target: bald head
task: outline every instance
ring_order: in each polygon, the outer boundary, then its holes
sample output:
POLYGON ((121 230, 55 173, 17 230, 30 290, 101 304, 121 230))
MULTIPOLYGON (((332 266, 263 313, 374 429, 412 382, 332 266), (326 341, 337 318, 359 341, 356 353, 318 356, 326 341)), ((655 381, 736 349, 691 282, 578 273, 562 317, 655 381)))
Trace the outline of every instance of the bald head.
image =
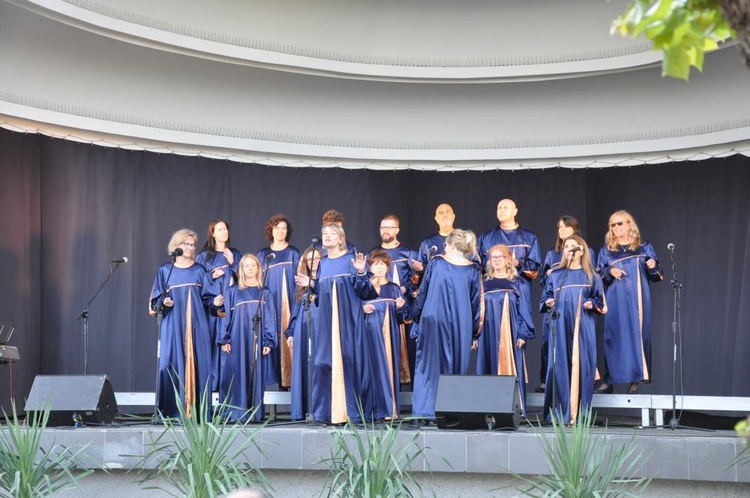
POLYGON ((515 218, 517 214, 518 210, 514 201, 510 199, 502 199, 497 206, 497 218, 502 228, 513 228, 516 226, 516 222, 515 218))
POLYGON ((435 220, 439 227, 439 232, 445 236, 453 230, 453 224, 455 220, 455 215, 452 207, 448 204, 443 203, 436 208, 435 216, 435 220))

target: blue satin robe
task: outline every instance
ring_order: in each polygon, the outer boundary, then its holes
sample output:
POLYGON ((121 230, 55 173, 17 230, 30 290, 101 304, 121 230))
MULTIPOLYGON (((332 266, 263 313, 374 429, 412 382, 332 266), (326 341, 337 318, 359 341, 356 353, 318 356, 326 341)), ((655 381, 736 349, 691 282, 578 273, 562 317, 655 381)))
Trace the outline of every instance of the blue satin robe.
MULTIPOLYGON (((209 259, 207 250, 204 250, 196 256, 195 262, 203 265, 208 271, 209 275, 216 269, 222 269, 225 274, 213 280, 218 294, 226 295, 230 287, 236 283, 236 276, 239 266, 239 262, 242 256, 241 251, 230 247, 234 262, 230 265, 224 253, 216 253, 209 259)), ((220 350, 216 342, 222 333, 222 329, 223 324, 221 319, 215 311, 209 314, 209 328, 211 340, 212 386, 212 391, 217 392, 219 388, 219 380, 221 373, 221 357, 220 350)))
MULTIPOLYGON (((355 271, 351 262, 352 256, 349 252, 335 258, 324 256, 321 260, 317 275, 318 279, 313 289, 316 294, 316 302, 319 308, 313 345, 313 413, 317 421, 339 424, 346 423, 348 419, 357 422, 361 421, 358 405, 358 399, 363 402, 359 382, 361 372, 367 368, 365 364, 367 358, 361 355, 361 337, 364 327, 364 317, 361 299, 356 295, 354 287, 355 271)), ((364 405, 365 413, 368 407, 364 405)))
POLYGON ((412 379, 413 368, 416 346, 415 340, 409 337, 410 331, 413 325, 410 310, 413 309, 415 298, 413 297, 418 287, 413 281, 415 273, 410 260, 418 260, 418 253, 401 243, 398 247, 389 249, 379 247, 373 248, 370 252, 379 249, 386 251, 392 259, 388 274, 388 279, 395 284, 405 289, 403 296, 406 302, 405 307, 398 311, 404 316, 399 327, 401 331, 401 356, 400 381, 403 385, 410 383, 412 379))
POLYGON ((566 424, 573 423, 579 414, 587 412, 593 396, 596 373, 596 324, 595 315, 599 313, 604 314, 607 310, 601 278, 595 272, 591 283, 585 272, 581 269, 567 271, 560 269, 554 271, 548 276, 546 285, 540 301, 540 312, 547 312, 546 300, 553 297, 556 301, 556 308, 559 315, 554 321, 556 328, 556 334, 551 334, 549 340, 549 361, 546 379, 544 406, 545 419, 549 421, 552 409, 566 424), (588 301, 592 302, 593 308, 589 311, 582 306, 588 301))
POLYGON ((262 249, 258 254, 258 258, 265 269, 264 278, 265 286, 269 289, 274 301, 274 307, 276 312, 277 348, 273 350, 266 363, 265 380, 266 385, 278 384, 282 387, 291 387, 292 363, 291 353, 282 334, 288 327, 291 319, 295 288, 294 278, 301 253, 292 245, 280 251, 274 251, 269 247, 262 249), (272 254, 276 256, 266 264, 267 257, 272 254))
MULTIPOLYGON (((210 411, 211 403, 210 394, 211 382, 211 350, 215 345, 210 336, 208 316, 208 309, 217 294, 210 275, 203 265, 197 263, 188 268, 174 267, 168 283, 167 296, 172 298, 175 304, 171 307, 165 307, 160 333, 157 407, 165 417, 179 417, 179 411, 175 395, 175 389, 179 392, 180 400, 188 415, 193 415, 193 406, 199 409, 201 396, 208 395, 207 406, 210 411)), ((150 295, 150 309, 154 309, 165 286, 172 263, 165 263, 159 267, 150 295)))
POLYGON ((627 246, 620 246, 615 252, 603 247, 600 251, 596 268, 604 282, 609 311, 604 321, 604 349, 606 365, 605 383, 613 384, 651 381, 651 301, 650 282, 658 282, 664 279, 654 248, 646 241, 642 246, 634 251, 629 250, 627 246), (610 269, 614 267, 625 270, 626 274, 619 280, 612 277, 610 269), (653 270, 646 267, 647 259, 654 259, 658 263, 653 270))
POLYGON ((519 303, 520 295, 517 289, 517 281, 499 278, 484 280, 484 291, 485 315, 477 353, 476 371, 477 375, 515 375, 518 381, 522 416, 526 417, 526 388, 527 378, 525 366, 525 345, 521 348, 516 347, 517 340, 522 339, 527 342, 535 336, 531 317, 519 303))
POLYGON ((267 288, 250 287, 240 290, 237 286, 233 286, 225 298, 225 311, 223 334, 218 340, 219 344, 231 344, 231 353, 221 352, 223 359, 223 367, 220 380, 219 399, 231 406, 228 415, 233 421, 245 421, 250 415, 249 410, 258 407, 253 418, 257 421, 261 420, 264 411, 262 401, 265 388, 261 374, 254 378, 256 372, 254 367, 260 363, 262 372, 262 367, 277 346, 274 303, 267 288), (260 321, 259 326, 260 344, 256 344, 253 319, 260 308, 260 321), (262 349, 265 346, 272 348, 270 355, 262 356, 262 349))
POLYGON ((370 304, 376 308, 373 312, 365 315, 365 326, 362 342, 362 351, 367 359, 368 370, 360 377, 360 389, 367 398, 368 411, 367 416, 377 420, 398 418, 400 408, 399 401, 401 370, 401 329, 399 325, 403 320, 403 312, 405 306, 398 310, 395 299, 403 296, 400 287, 392 282, 388 282, 380 287, 379 293, 366 275, 357 277, 355 288, 358 295, 364 299, 363 305, 370 304))
POLYGON ((413 416, 435 419, 435 404, 440 374, 466 374, 469 367, 472 341, 479 336, 482 324, 483 304, 480 272, 475 264, 457 265, 449 262, 442 255, 432 259, 428 265, 421 285, 416 305, 417 319, 419 323, 418 331, 413 400, 413 416))
MULTIPOLYGON (((310 299, 310 295, 304 294, 301 299, 295 301, 291 321, 284 335, 293 338, 291 397, 291 420, 304 420, 307 413, 311 413, 311 408, 308 404, 309 375, 308 368, 308 361, 309 341, 311 337, 309 330, 313 330, 318 319, 318 307, 311 303, 309 305, 309 322, 305 303, 310 299)), ((313 331, 312 337, 318 337, 313 331)))
MULTIPOLYGON (((541 384, 545 382, 548 363, 548 343, 550 324, 548 314, 544 314, 542 322, 542 338, 541 353, 540 380, 541 384)), ((554 248, 550 248, 547 252, 541 269, 539 275, 539 280, 543 291, 547 281, 547 272, 550 270, 555 270, 559 268, 562 257, 562 252, 557 252, 554 248)), ((589 252, 592 264, 595 265, 596 257, 593 249, 589 248, 589 252)))
POLYGON ((531 282, 537 275, 541 265, 541 257, 537 237, 530 231, 519 227, 515 229, 507 230, 497 227, 483 233, 479 238, 478 249, 483 269, 489 259, 489 251, 494 245, 501 244, 507 245, 519 263, 519 284, 518 288, 522 297, 521 304, 527 307, 529 315, 533 309, 531 298, 531 282))

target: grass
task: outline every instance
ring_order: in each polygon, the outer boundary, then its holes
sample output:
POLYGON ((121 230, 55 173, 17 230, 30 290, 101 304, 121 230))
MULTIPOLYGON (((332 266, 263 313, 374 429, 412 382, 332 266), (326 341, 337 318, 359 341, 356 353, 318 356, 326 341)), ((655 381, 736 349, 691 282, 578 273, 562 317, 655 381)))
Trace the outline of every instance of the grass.
MULTIPOLYGON (((425 491, 416 479, 410 469, 420 455, 425 454, 425 449, 418 444, 419 432, 404 441, 400 436, 403 422, 392 421, 381 424, 365 422, 361 428, 349 421, 345 429, 333 431, 334 445, 331 457, 320 461, 328 466, 329 473, 320 496, 369 498, 384 497, 425 497, 425 491)), ((430 495, 434 496, 434 492, 430 491, 430 495)))
POLYGON ((43 435, 49 419, 50 406, 41 411, 30 412, 25 423, 18 418, 15 403, 12 403, 12 412, 10 416, 4 411, 5 424, 4 437, 0 437, 0 496, 18 498, 35 498, 51 496, 60 491, 78 487, 80 480, 91 474, 93 469, 75 473, 80 459, 88 445, 72 450, 60 445, 54 445, 47 450, 43 449, 43 435))
POLYGON ((551 438, 540 429, 538 435, 543 447, 551 475, 541 475, 530 478, 511 472, 513 476, 524 483, 525 489, 519 489, 525 496, 538 497, 580 498, 587 497, 633 497, 644 491, 651 481, 650 477, 634 477, 643 469, 647 459, 643 459, 643 452, 636 444, 634 435, 627 439, 611 444, 607 444, 607 430, 595 435, 590 432, 596 419, 590 410, 574 422, 569 435, 565 424, 553 416, 552 420, 553 432, 551 438))
MULTIPOLYGON (((251 464, 247 454, 251 450, 262 451, 255 440, 263 425, 252 427, 249 421, 232 423, 227 415, 231 406, 225 403, 218 405, 211 420, 210 393, 204 392, 201 398, 199 410, 193 410, 193 417, 188 418, 179 399, 179 392, 175 391, 180 411, 180 419, 161 418, 165 431, 150 443, 138 467, 149 468, 139 483, 146 489, 160 489, 175 497, 198 498, 217 498, 237 489, 253 487, 268 490, 270 486, 262 472, 251 464), (160 475, 173 487, 148 486, 150 482, 160 475)), ((241 420, 250 420, 254 410, 249 410, 241 420)))

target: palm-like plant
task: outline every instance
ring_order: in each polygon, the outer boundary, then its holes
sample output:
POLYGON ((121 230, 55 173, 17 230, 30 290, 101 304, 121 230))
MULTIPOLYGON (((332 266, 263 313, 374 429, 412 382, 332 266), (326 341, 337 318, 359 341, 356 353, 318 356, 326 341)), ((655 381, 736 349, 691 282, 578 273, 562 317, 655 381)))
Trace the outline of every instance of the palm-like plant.
POLYGON ((370 498, 400 496, 424 496, 425 492, 410 470, 411 466, 426 450, 418 445, 419 433, 404 442, 399 442, 402 422, 390 422, 378 425, 374 422, 364 423, 362 430, 350 421, 345 429, 333 432, 334 447, 330 458, 324 459, 320 462, 327 464, 329 471, 321 496, 370 498))
POLYGON ((518 479, 524 482, 528 487, 520 491, 525 495, 535 497, 559 497, 564 498, 636 496, 646 488, 651 481, 650 477, 633 477, 644 467, 643 451, 636 445, 634 437, 608 446, 606 429, 596 436, 591 433, 595 418, 590 409, 576 420, 569 436, 563 422, 552 416, 553 437, 548 439, 545 433, 540 430, 538 435, 543 446, 550 471, 550 476, 539 475, 532 479, 510 472, 518 479))
POLYGON ((243 415, 240 422, 234 423, 226 415, 231 407, 224 402, 217 407, 211 421, 210 393, 204 392, 201 398, 199 410, 192 410, 193 416, 188 417, 179 399, 179 392, 175 390, 180 413, 180 419, 161 418, 165 430, 151 442, 138 467, 145 468, 154 467, 144 471, 145 475, 139 484, 147 484, 158 476, 163 476, 173 488, 168 489, 157 486, 146 486, 145 489, 160 489, 175 497, 198 498, 213 498, 224 495, 235 489, 253 487, 268 489, 270 486, 262 472, 251 464, 245 453, 252 447, 262 452, 255 440, 262 426, 250 427, 249 423, 255 410, 250 410, 243 415))
POLYGON ((5 424, 4 436, 0 438, 0 496, 18 498, 35 498, 51 496, 59 491, 76 488, 80 480, 91 474, 94 470, 88 470, 75 474, 80 458, 88 445, 82 446, 74 450, 56 444, 47 450, 42 449, 42 438, 49 419, 50 409, 49 405, 42 411, 31 412, 24 423, 18 419, 15 403, 12 403, 12 416, 4 412, 5 424))

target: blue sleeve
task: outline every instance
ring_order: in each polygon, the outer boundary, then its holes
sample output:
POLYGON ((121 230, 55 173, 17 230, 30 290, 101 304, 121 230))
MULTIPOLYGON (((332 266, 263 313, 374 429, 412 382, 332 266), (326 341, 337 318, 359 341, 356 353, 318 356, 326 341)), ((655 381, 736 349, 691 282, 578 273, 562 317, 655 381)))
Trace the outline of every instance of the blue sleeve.
POLYGON ((550 274, 548 278, 541 296, 540 301, 539 307, 540 313, 546 313, 549 308, 548 308, 546 304, 546 300, 550 298, 554 298, 554 282, 556 279, 554 276, 556 270, 550 274))
POLYGON ((263 297, 263 301, 258 304, 262 307, 261 315, 263 332, 262 346, 266 347, 274 348, 278 347, 277 341, 276 322, 276 316, 274 300, 270 290, 264 288, 261 293, 263 297))
POLYGON ((470 295, 473 317, 473 337, 476 338, 480 335, 484 319, 484 303, 483 284, 480 271, 476 271, 473 280, 470 295))
POLYGON ((643 247, 643 249, 648 258, 652 259, 656 262, 656 266, 652 269, 645 267, 645 270, 647 274, 650 281, 654 282, 658 282, 663 280, 663 271, 659 263, 658 258, 653 247, 650 243, 646 242, 643 247))
POLYGON ((377 292, 374 287, 367 274, 359 276, 355 274, 353 283, 355 291, 358 297, 363 300, 367 300, 376 299, 378 296, 377 292))

